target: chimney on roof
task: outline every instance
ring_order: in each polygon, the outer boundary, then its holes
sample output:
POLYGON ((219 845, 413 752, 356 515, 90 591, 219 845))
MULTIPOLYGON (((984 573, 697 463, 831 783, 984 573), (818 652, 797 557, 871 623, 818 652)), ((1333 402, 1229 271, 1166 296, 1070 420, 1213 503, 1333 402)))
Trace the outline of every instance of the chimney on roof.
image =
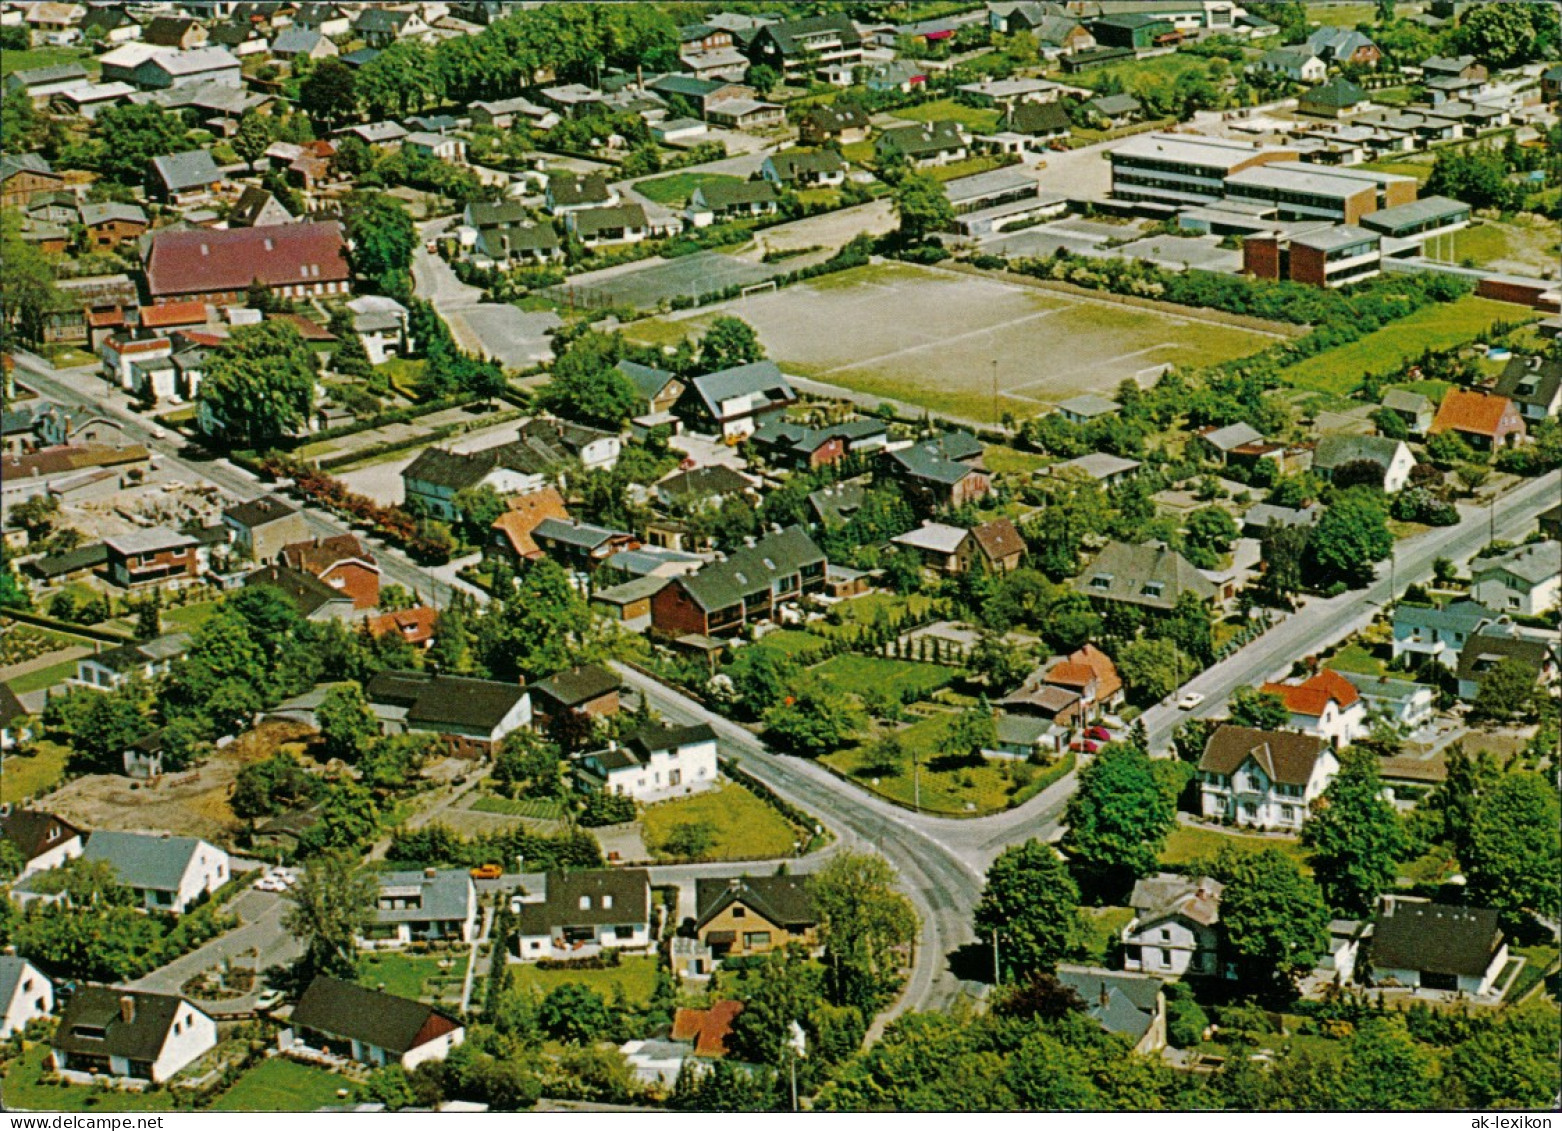
POLYGON ((437 870, 433 867, 428 867, 424 869, 424 877, 425 881, 433 881, 437 875, 437 870))
POLYGON ((134 1023, 136 1012, 136 1003, 133 995, 126 994, 119 997, 119 1011, 122 1022, 128 1025, 134 1023))

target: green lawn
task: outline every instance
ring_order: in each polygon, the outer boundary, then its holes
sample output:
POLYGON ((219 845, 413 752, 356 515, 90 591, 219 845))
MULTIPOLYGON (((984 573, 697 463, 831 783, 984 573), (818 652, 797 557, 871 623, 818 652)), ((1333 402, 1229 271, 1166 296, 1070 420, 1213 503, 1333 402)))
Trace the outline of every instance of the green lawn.
POLYGON ((654 202, 665 205, 684 205, 697 188, 722 184, 742 183, 742 178, 728 174, 691 172, 678 172, 667 176, 639 182, 634 187, 638 192, 654 202))
POLYGON ((533 964, 511 964, 510 968, 513 984, 518 988, 534 988, 543 995, 560 985, 573 983, 585 985, 610 1000, 618 987, 622 987, 627 1000, 635 1005, 648 1002, 655 988, 657 961, 653 956, 625 956, 617 966, 598 970, 540 970, 533 964))
POLYGON ((829 628, 872 625, 881 612, 887 623, 904 616, 922 616, 933 603, 932 598, 919 594, 913 594, 904 596, 888 593, 871 593, 841 603, 833 607, 832 612, 838 612, 842 620, 841 626, 830 625, 829 628))
POLYGON ((1354 28, 1361 24, 1374 24, 1376 20, 1376 6, 1371 3, 1331 3, 1308 5, 1307 14, 1310 21, 1326 26, 1354 28))
POLYGON ((1001 117, 1000 112, 994 109, 976 108, 959 103, 951 97, 891 111, 892 116, 916 122, 928 122, 940 120, 953 120, 976 133, 987 133, 996 130, 1001 117))
POLYGON ((1113 944, 1120 939, 1122 930, 1135 917, 1132 908, 1116 906, 1082 908, 1081 913, 1087 928, 1086 946, 1089 952, 1090 961, 1099 965, 1107 964, 1113 944))
POLYGON ((1432 164, 1407 160, 1405 161, 1393 161, 1364 163, 1357 167, 1362 169, 1414 177, 1420 184, 1424 184, 1431 176, 1432 164))
POLYGON ((210 601, 190 604, 164 610, 161 615, 162 623, 165 632, 192 632, 203 624, 216 612, 220 605, 219 601, 210 601))
POLYGON ((793 658, 803 658, 816 651, 828 641, 810 632, 790 629, 778 629, 767 633, 752 645, 773 650, 793 658))
POLYGON ((1442 349, 1481 338, 1496 321, 1519 322, 1534 319, 1534 311, 1527 307, 1468 295, 1452 303, 1434 303, 1359 340, 1316 355, 1283 370, 1282 378, 1291 385, 1345 396, 1368 375, 1396 373, 1426 349, 1442 349))
POLYGON ((1389 675, 1385 663, 1373 654, 1371 650, 1358 643, 1353 642, 1344 647, 1326 663, 1326 667, 1342 672, 1378 677, 1389 675))
POLYGON ((382 988, 388 993, 414 999, 436 996, 431 981, 452 981, 458 985, 465 972, 467 960, 466 952, 452 952, 446 955, 373 952, 364 956, 359 966, 359 983, 370 988, 382 988), (440 968, 441 961, 449 961, 449 968, 440 968))
POLYGON ((720 787, 687 797, 653 804, 644 809, 641 820, 644 841, 654 856, 672 856, 662 850, 667 838, 681 826, 692 824, 707 826, 710 834, 710 846, 699 858, 709 860, 733 860, 787 858, 794 856, 794 842, 807 838, 771 806, 738 783, 728 782, 720 787))
POLYGON ((986 172, 1002 167, 1005 163, 1001 156, 990 154, 980 154, 943 165, 932 166, 926 170, 936 181, 945 182, 986 172))
POLYGON ((814 667, 813 671, 833 687, 860 694, 870 688, 877 688, 900 695, 903 700, 922 698, 951 683, 957 674, 957 670, 943 665, 849 653, 842 653, 814 667))
POLYGON ((1003 445, 993 444, 986 447, 983 458, 989 472, 1000 475, 1028 475, 1044 466, 1049 462, 1047 458, 1036 453, 1023 451, 1003 445))
POLYGON ((41 1082, 49 1052, 47 1044, 33 1044, 18 1058, 9 1062, 0 1086, 7 1109, 46 1111, 156 1112, 173 1110, 172 1095, 165 1088, 140 1093, 113 1090, 88 1085, 48 1084, 41 1082))
POLYGON ((377 368, 377 372, 385 374, 393 389, 408 399, 416 400, 426 360, 394 357, 388 359, 377 368))
POLYGON ((76 62, 82 62, 89 74, 94 75, 101 69, 89 50, 76 47, 37 47, 26 50, 0 52, 0 76, 8 75, 14 71, 36 69, 76 62))
POLYGON ((824 756, 820 761, 871 792, 909 808, 919 803, 923 811, 948 815, 975 816, 1000 811, 1019 804, 1068 772, 1074 763, 1072 754, 1045 770, 1009 759, 962 760, 956 764, 939 754, 938 743, 956 719, 955 711, 942 711, 897 732, 904 752, 897 766, 881 765, 871 742, 824 756), (914 759, 921 764, 919 797, 912 763, 914 759))
POLYGON ((1553 946, 1530 946, 1526 947, 1510 946, 1510 957, 1525 957, 1526 965, 1516 978, 1506 997, 1510 1001, 1516 1001, 1534 985, 1544 977, 1544 972, 1557 958, 1557 948, 1553 946))
POLYGON ((337 1092, 342 1089, 353 1090, 352 1082, 322 1068, 274 1056, 264 1061, 241 1076, 212 1106, 211 1110, 235 1112, 251 1111, 311 1112, 325 1106, 343 1102, 337 1092))
POLYGON ((541 820, 563 820, 565 810, 559 801, 548 799, 514 799, 491 795, 483 795, 469 807, 475 811, 531 818, 541 820))
POLYGON ((0 801, 8 804, 21 802, 24 798, 36 798, 52 790, 63 774, 70 752, 68 748, 55 742, 40 740, 31 745, 34 752, 29 756, 9 755, 5 758, 4 773, 0 777, 0 801))
POLYGON ((1146 87, 1171 86, 1184 73, 1206 74, 1211 60, 1180 52, 1138 60, 1129 60, 1092 69, 1077 75, 1060 74, 1053 76, 1071 85, 1078 85, 1100 90, 1107 79, 1116 76, 1130 92, 1146 87))
POLYGON ((1210 859, 1223 845, 1231 845, 1245 851, 1259 851, 1265 848, 1277 848, 1300 864, 1304 871, 1310 871, 1307 855, 1298 840, 1289 837, 1263 836, 1236 833, 1208 827, 1179 824, 1170 834, 1162 851, 1160 861, 1163 866, 1174 867, 1183 866, 1210 859))

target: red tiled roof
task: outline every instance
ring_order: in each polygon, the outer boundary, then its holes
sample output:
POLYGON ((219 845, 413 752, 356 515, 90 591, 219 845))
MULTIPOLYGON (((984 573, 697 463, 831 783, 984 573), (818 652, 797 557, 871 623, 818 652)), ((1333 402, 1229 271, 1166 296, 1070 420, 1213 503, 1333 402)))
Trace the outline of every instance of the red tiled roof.
POLYGON ((1096 679, 1096 672, 1087 664, 1064 661, 1054 666, 1046 675, 1047 682, 1054 685, 1075 688, 1084 688, 1096 679))
POLYGON ((564 500, 556 488, 549 486, 531 493, 507 499, 508 510, 493 522, 492 529, 502 532, 518 557, 533 559, 541 556, 542 552, 532 537, 533 531, 546 517, 568 522, 570 517, 564 500))
POLYGON ((1094 645, 1088 643, 1068 657, 1071 663, 1088 665, 1094 672, 1098 682, 1097 697, 1102 700, 1109 699, 1118 693, 1123 687, 1122 681, 1112 659, 1094 645))
POLYGON ((1322 715, 1330 700, 1335 701, 1343 711, 1359 700, 1359 692, 1350 682, 1333 670, 1325 669, 1300 684, 1265 683, 1260 690, 1280 696, 1290 713, 1317 717, 1322 715))
POLYGON ((1430 435, 1452 430, 1492 437, 1497 434, 1503 419, 1510 409, 1510 403, 1507 398, 1474 391, 1452 389, 1447 392, 1430 429, 1430 435))
POLYGON ((171 342, 165 338, 160 338, 133 340, 127 340, 119 338, 110 338, 105 344, 111 349, 122 355, 139 355, 172 348, 171 342))
POLYGON ((396 634, 411 644, 420 645, 434 639, 438 610, 428 606, 419 606, 409 609, 396 611, 372 618, 367 622, 370 633, 376 638, 389 634, 396 634))
POLYGON ((377 565, 373 554, 353 534, 343 534, 331 537, 289 544, 283 547, 281 553, 284 563, 296 569, 321 577, 336 565, 346 561, 356 560, 372 567, 377 565))
POLYGON ((117 306, 110 309, 89 311, 85 314, 89 327, 102 328, 126 325, 126 315, 123 309, 117 306))
POLYGON ((219 345, 227 340, 228 335, 225 330, 213 331, 203 331, 181 330, 176 333, 176 336, 186 340, 192 344, 201 346, 212 347, 219 345))
POLYGON ((159 232, 153 235, 145 266, 149 292, 154 296, 245 290, 255 279, 270 287, 349 280, 350 273, 341 226, 333 221, 222 230, 187 230, 159 232))
POLYGON ((143 328, 163 328, 175 326, 196 325, 204 324, 209 320, 206 304, 199 299, 156 306, 140 307, 140 322, 143 328))
POLYGON ((330 342, 338 341, 337 336, 307 317, 291 312, 283 312, 266 315, 267 320, 279 320, 288 322, 294 326, 305 341, 330 342))
POLYGON ((674 1041, 693 1041, 695 1054, 704 1057, 719 1057, 727 1054, 726 1041, 732 1032, 734 1019, 745 1009, 742 1001, 722 1000, 714 1003, 709 1010, 681 1009, 676 1010, 671 1036, 674 1041))

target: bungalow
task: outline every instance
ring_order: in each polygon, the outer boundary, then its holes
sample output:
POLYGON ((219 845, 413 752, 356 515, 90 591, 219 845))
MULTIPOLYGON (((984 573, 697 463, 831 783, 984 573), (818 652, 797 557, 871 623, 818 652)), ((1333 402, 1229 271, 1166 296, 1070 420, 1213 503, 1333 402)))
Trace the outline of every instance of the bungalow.
POLYGON ((201 543, 196 537, 163 526, 134 530, 105 539, 108 576, 115 585, 128 589, 144 586, 176 585, 196 580, 201 572, 201 543))
POLYGON ((538 729, 549 729, 565 713, 574 713, 592 719, 608 718, 618 713, 622 681, 615 671, 604 665, 589 663, 556 673, 530 685, 529 689, 535 708, 538 729))
POLYGON ((241 555, 256 563, 267 563, 278 559, 286 546, 304 541, 311 536, 308 521, 300 511, 276 495, 268 495, 227 508, 222 515, 222 522, 230 531, 235 549, 241 555))
POLYGON ((1142 119, 1144 112, 1142 103, 1132 94, 1118 94, 1097 97, 1088 101, 1086 105, 1093 115, 1112 129, 1122 128, 1142 119))
POLYGON ((1311 802, 1322 793, 1338 771, 1338 761, 1330 744, 1320 736, 1281 731, 1269 731, 1223 724, 1211 734, 1197 767, 1203 817, 1265 829, 1295 831, 1304 824, 1311 802))
POLYGON ((182 996, 98 985, 81 986, 67 1001, 49 1048, 54 1069, 73 1083, 95 1083, 106 1078, 144 1081, 160 1085, 217 1045, 218 1033, 215 1020, 182 996))
POLYGON ((1527 429, 1523 416, 1508 398, 1478 391, 1453 388, 1446 393, 1428 433, 1433 436, 1452 432, 1481 450, 1494 451, 1504 447, 1513 447, 1527 440, 1527 429))
POLYGON ((1208 449, 1208 455, 1222 463, 1228 462, 1231 452, 1246 444, 1263 441, 1264 435, 1247 422, 1238 422, 1224 427, 1207 426, 1193 433, 1202 447, 1208 449))
POLYGON ((1562 359, 1529 356, 1512 358, 1495 384, 1494 391, 1498 396, 1508 398, 1527 422, 1536 422, 1557 416, 1562 409, 1562 359))
POLYGON ((652 236, 651 226, 643 206, 637 203, 631 203, 592 208, 580 208, 565 213, 565 225, 585 246, 592 247, 614 242, 638 243, 652 236))
POLYGON ((436 734, 443 738, 454 755, 462 757, 479 757, 491 752, 511 731, 532 725, 532 700, 526 688, 504 682, 425 672, 383 671, 372 677, 364 689, 365 696, 388 733, 400 730, 436 734))
POLYGON ((808 146, 822 146, 832 142, 843 145, 866 141, 870 130, 870 117, 866 110, 856 102, 843 99, 832 104, 813 107, 799 121, 799 142, 808 146))
POLYGON ((428 869, 420 871, 378 873, 373 922, 365 928, 360 943, 371 948, 390 948, 430 942, 470 943, 480 922, 476 887, 467 869, 428 869))
POLYGON ((221 47, 203 47, 189 51, 157 50, 132 68, 129 81, 145 91, 162 91, 204 85, 238 88, 243 86, 242 65, 238 59, 221 47))
POLYGON ((618 193, 608 185, 606 178, 600 174, 584 174, 564 172, 556 172, 549 176, 544 196, 546 209, 551 215, 561 215, 573 211, 604 206, 616 205, 620 199, 618 193))
POLYGON ((120 882, 131 888, 145 909, 178 915, 212 894, 232 877, 228 853, 199 838, 99 830, 89 836, 82 858, 90 862, 101 861, 111 866, 120 882))
POLYGON ((370 48, 387 49, 400 39, 427 36, 431 29, 415 10, 368 7, 361 12, 353 26, 356 37, 362 39, 370 48))
POLYGON ((372 552, 353 534, 343 534, 322 539, 318 537, 284 546, 280 559, 284 565, 308 574, 350 598, 354 611, 378 606, 382 573, 372 552))
POLYGON ((403 139, 411 132, 395 121, 379 121, 348 126, 335 131, 335 136, 352 135, 371 147, 390 151, 399 150, 403 139))
POLYGON ((115 45, 142 39, 144 32, 142 25, 120 7, 96 6, 89 10, 79 25, 84 39, 115 45))
POLYGON ((714 788, 718 783, 718 747, 716 734, 709 725, 675 726, 653 723, 635 729, 606 748, 581 755, 574 762, 575 775, 585 787, 631 798, 638 802, 648 803, 714 788))
POLYGON ((225 175, 217 166, 209 150, 196 149, 177 154, 153 158, 148 189, 161 199, 177 205, 186 206, 209 201, 213 189, 225 182, 225 175))
POLYGON ((1302 94, 1298 102, 1299 113, 1317 117, 1336 118, 1346 117, 1358 109, 1370 107, 1371 103, 1365 91, 1342 76, 1337 76, 1309 89, 1302 94))
POLYGON ((1217 587, 1177 551, 1160 542, 1153 541, 1138 545, 1113 540, 1105 546, 1094 561, 1073 583, 1075 589, 1097 600, 1129 604, 1153 611, 1168 612, 1175 608, 1182 594, 1191 594, 1204 603, 1213 604, 1219 595, 1217 587))
POLYGON ((919 440, 909 446, 885 452, 885 469, 902 487, 922 510, 934 510, 945 507, 956 507, 985 498, 991 488, 991 478, 982 465, 983 445, 976 437, 964 432, 946 432, 930 439, 919 440))
POLYGON ((819 945, 819 919, 809 878, 792 875, 770 875, 696 879, 695 935, 717 960, 761 954, 795 943, 814 951, 819 945))
POLYGON ((888 62, 874 64, 868 68, 865 84, 868 90, 874 93, 896 92, 906 94, 928 83, 929 69, 912 60, 896 59, 888 62))
POLYGON ((270 52, 273 57, 284 62, 292 62, 302 57, 315 61, 338 56, 339 50, 334 42, 316 30, 294 27, 290 26, 282 31, 271 44, 270 52))
MULTIPOLYGON (((620 1046, 620 1050, 638 1081, 649 1086, 673 1089, 687 1066, 707 1064, 712 1060, 728 1055, 735 1019, 745 1008, 743 1003, 735 1000, 715 1000, 708 1009, 678 1008, 675 1012, 672 1027, 665 1039, 631 1040, 620 1046)), ((686 970, 679 960, 682 956, 675 954, 674 971, 679 974, 692 973, 697 977, 706 972, 686 970)), ((674 951, 679 951, 679 943, 698 945, 696 940, 675 938, 672 944, 674 951)), ((704 1067, 695 1069, 691 1071, 704 1072, 704 1067)))
POLYGON ((1154 974, 1168 978, 1180 978, 1190 974, 1212 976, 1219 974, 1219 908, 1224 885, 1208 876, 1188 876, 1171 873, 1160 873, 1135 880, 1129 902, 1134 915, 1121 931, 1124 970, 1154 974))
POLYGON ((846 456, 846 440, 829 428, 814 428, 789 422, 777 416, 771 416, 748 439, 748 444, 777 467, 798 467, 812 469, 836 463, 846 456))
POLYGON ((684 213, 690 225, 697 228, 709 226, 718 221, 772 215, 779 211, 780 197, 776 185, 767 179, 743 182, 722 182, 700 185, 691 196, 684 213))
POLYGON ((403 149, 414 156, 426 159, 443 161, 450 164, 467 165, 466 143, 461 137, 424 131, 417 131, 408 134, 402 141, 403 149))
POLYGON ((1556 609, 1562 596, 1562 542, 1549 539, 1522 545, 1492 556, 1477 558, 1471 565, 1471 596, 1482 605, 1498 611, 1527 616, 1540 616, 1556 609))
POLYGON ((874 142, 876 156, 880 162, 904 160, 916 168, 944 165, 965 159, 969 152, 969 140, 960 123, 950 120, 938 120, 929 122, 885 130, 874 142))
POLYGON ((244 588, 263 588, 274 592, 304 620, 316 623, 350 619, 354 612, 354 603, 350 596, 308 572, 284 564, 273 563, 263 566, 242 578, 244 588))
POLYGON ((4 87, 7 95, 30 98, 35 105, 41 105, 58 94, 85 89, 90 85, 90 80, 84 67, 78 61, 52 66, 17 70, 6 76, 4 87))
POLYGON ((17 849, 23 863, 16 880, 57 867, 83 853, 82 832, 73 825, 54 814, 32 809, 0 807, 0 838, 10 843, 17 849))
POLYGON ((1366 436, 1346 433, 1325 435, 1319 439, 1313 459, 1313 469, 1330 481, 1341 468, 1369 464, 1377 468, 1380 478, 1373 484, 1389 495, 1397 493, 1405 487, 1416 464, 1415 456, 1404 441, 1381 436, 1366 436))
POLYGON ((1303 47, 1273 49, 1266 52, 1250 65, 1251 71, 1282 75, 1294 82, 1307 83, 1321 83, 1327 78, 1328 70, 1326 62, 1311 51, 1303 47))
POLYGON ((691 634, 723 636, 739 633, 749 623, 778 620, 784 609, 808 594, 825 590, 826 556, 800 526, 793 526, 733 552, 724 560, 713 561, 695 573, 676 577, 652 599, 653 630, 660 635, 675 638, 691 634))
POLYGON ((1157 977, 1061 963, 1054 974, 1059 985, 1072 991, 1083 1004, 1084 1013, 1108 1032, 1126 1038, 1135 1053, 1154 1054, 1165 1047, 1167 1011, 1162 981, 1157 977))
POLYGON ((1094 450, 1081 456, 1053 464, 1046 470, 1048 475, 1065 477, 1078 476, 1095 483, 1106 489, 1128 482, 1137 475, 1143 464, 1139 461, 1094 450))
POLYGON ((656 501, 665 506, 685 512, 717 506, 726 499, 741 496, 754 500, 757 496, 754 480, 724 464, 716 464, 675 471, 656 483, 652 488, 656 501))
POLYGON ((738 439, 752 434, 764 416, 783 410, 798 399, 790 383, 774 361, 763 360, 697 376, 690 380, 692 395, 685 395, 678 403, 678 409, 693 425, 715 430, 725 439, 738 439))
POLYGON ((1409 435, 1415 438, 1423 437, 1430 428, 1435 417, 1437 406, 1430 398, 1423 394, 1404 389, 1391 389, 1382 397, 1382 407, 1394 413, 1404 421, 1409 435))
MULTIPOLYGON (((471 232, 470 248, 476 257, 503 266, 517 261, 539 263, 551 262, 563 256, 562 244, 552 224, 535 220, 523 204, 514 201, 493 203, 475 202, 467 204, 462 225, 471 232)), ((468 245, 463 233, 462 245, 465 249, 468 245)))
POLYGON ((118 645, 78 659, 72 685, 104 690, 116 689, 135 679, 150 681, 171 671, 175 661, 188 651, 191 638, 189 633, 170 633, 149 640, 118 645))
POLYGON ((1497 620, 1498 614, 1486 606, 1470 600, 1459 600, 1442 607, 1399 602, 1394 605, 1391 654, 1393 660, 1398 661, 1405 657, 1412 657, 1417 665, 1431 658, 1450 670, 1457 668, 1460 654, 1469 638, 1485 625, 1497 620))
POLYGON ((1012 106, 1006 115, 1003 124, 1003 130, 1029 138, 1033 142, 1054 140, 1067 137, 1072 133, 1073 125, 1066 108, 1058 101, 1025 101, 1012 106))
POLYGON ((352 323, 352 330, 358 337, 372 365, 382 365, 389 357, 402 355, 412 344, 408 333, 409 311, 398 301, 387 296, 372 295, 357 297, 347 304, 352 323))
POLYGON ((571 872, 551 871, 541 876, 526 876, 520 896, 511 903, 517 917, 514 947, 522 961, 590 956, 608 950, 646 950, 655 940, 649 873, 643 869, 594 869, 571 872))
POLYGON ((670 413, 687 388, 682 380, 669 371, 631 361, 623 360, 614 367, 634 385, 639 398, 635 415, 639 417, 661 416, 670 413))
POLYGON ((556 113, 525 98, 517 96, 509 99, 472 102, 469 108, 474 125, 487 125, 499 130, 508 130, 519 124, 546 130, 557 124, 560 119, 556 113))
POLYGON ((759 171, 768 183, 795 188, 833 187, 845 184, 848 167, 839 154, 829 149, 813 150, 791 149, 772 154, 765 159, 759 171))
MULTIPOLYGON (((665 576, 650 574, 592 591, 590 604, 607 618, 618 622, 625 631, 644 632, 651 627, 651 598, 668 582, 665 576)), ((622 555, 615 555, 614 565, 622 555)))
POLYGON ((1482 64, 1472 55, 1464 55, 1456 57, 1433 56, 1423 60, 1419 66, 1425 79, 1448 78, 1484 83, 1489 77, 1488 68, 1482 64))
POLYGON ((1084 394, 1063 400, 1056 406, 1058 414, 1071 424, 1086 425, 1097 419, 1118 413, 1122 407, 1119 402, 1096 394, 1084 394))
POLYGON ((1556 679, 1555 635, 1504 623, 1484 626, 1469 638, 1460 653, 1456 672, 1458 697, 1468 703, 1475 700, 1486 677, 1509 660, 1522 664, 1533 673, 1535 682, 1549 684, 1556 679))
POLYGON ((300 997, 285 1027, 278 1034, 278 1047, 284 1054, 312 1060, 323 1054, 345 1057, 374 1068, 396 1064, 409 1071, 425 1062, 442 1060, 465 1039, 463 1024, 435 1007, 324 975, 317 975, 300 997))
POLYGON ((1446 905, 1399 896, 1385 896, 1375 917, 1369 952, 1372 984, 1379 987, 1395 986, 1452 992, 1482 998, 1492 993, 1495 983, 1507 964, 1508 948, 1496 911, 1479 907, 1446 905))
POLYGON ((1262 685, 1261 692, 1281 698, 1289 713, 1289 725, 1300 732, 1324 739, 1338 749, 1350 744, 1367 730, 1366 707, 1355 687, 1339 673, 1331 669, 1324 669, 1298 684, 1268 682, 1262 685))
POLYGON ((1432 720, 1438 694, 1433 686, 1404 679, 1344 672, 1343 676, 1357 689, 1369 715, 1377 714, 1408 730, 1417 729, 1432 720))
POLYGON ((352 29, 352 18, 340 4, 326 2, 310 2, 300 4, 293 18, 293 25, 318 31, 329 38, 335 38, 347 35, 352 29))
POLYGON ((968 529, 941 523, 924 521, 921 527, 891 538, 892 543, 907 552, 917 555, 923 568, 947 576, 958 576, 972 571, 976 558, 975 544, 968 529))
POLYGON ((0 955, 0 1040, 7 1040, 21 1033, 32 1021, 46 1017, 52 1013, 55 999, 53 985, 49 978, 27 960, 12 954, 0 955))

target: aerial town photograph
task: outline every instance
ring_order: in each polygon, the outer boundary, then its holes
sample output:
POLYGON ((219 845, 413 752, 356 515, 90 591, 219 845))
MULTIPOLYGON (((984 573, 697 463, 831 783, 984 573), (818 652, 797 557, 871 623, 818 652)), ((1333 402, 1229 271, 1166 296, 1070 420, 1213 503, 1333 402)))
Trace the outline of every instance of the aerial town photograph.
POLYGON ((404 0, 0 0, 0 1107, 17 1127, 147 1127, 228 1112, 359 1113, 1062 1113, 1066 1126, 1139 1113, 1451 1113, 1472 1126, 1549 1127, 1562 1083, 1562 4, 1519 0, 404 0))

